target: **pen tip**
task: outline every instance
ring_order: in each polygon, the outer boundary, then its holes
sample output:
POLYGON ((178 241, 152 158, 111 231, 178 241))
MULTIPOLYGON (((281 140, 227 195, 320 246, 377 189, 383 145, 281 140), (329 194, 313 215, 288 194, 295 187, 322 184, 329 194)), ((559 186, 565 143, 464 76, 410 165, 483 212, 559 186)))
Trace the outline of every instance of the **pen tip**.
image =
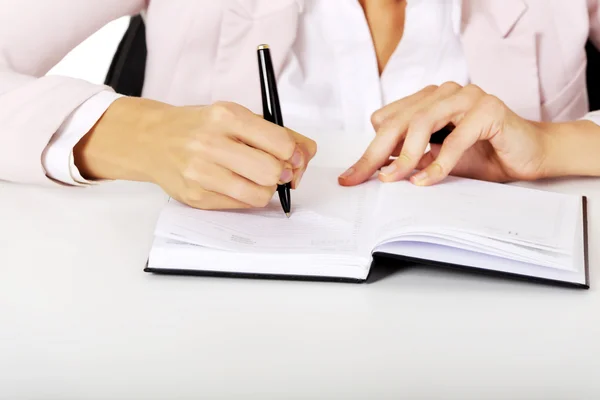
POLYGON ((257 49, 259 50, 268 49, 269 47, 270 46, 266 44, 262 44, 258 46, 257 49))
POLYGON ((288 212, 284 214, 287 216, 285 217, 290 218, 291 214, 288 212))

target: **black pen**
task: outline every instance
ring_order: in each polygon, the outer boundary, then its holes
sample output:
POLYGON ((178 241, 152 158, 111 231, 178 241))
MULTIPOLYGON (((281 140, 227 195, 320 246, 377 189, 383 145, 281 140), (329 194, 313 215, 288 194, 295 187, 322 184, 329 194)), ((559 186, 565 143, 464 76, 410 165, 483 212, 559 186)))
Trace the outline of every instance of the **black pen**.
MULTIPOLYGON (((258 61, 261 89, 263 112, 263 117, 268 121, 283 127, 284 125, 280 107, 275 74, 273 68, 269 47, 267 44, 260 44, 257 49, 258 61)), ((283 185, 278 185, 277 190, 282 207, 287 217, 290 218, 291 206, 291 197, 290 193, 291 187, 291 183, 287 183, 283 185)))

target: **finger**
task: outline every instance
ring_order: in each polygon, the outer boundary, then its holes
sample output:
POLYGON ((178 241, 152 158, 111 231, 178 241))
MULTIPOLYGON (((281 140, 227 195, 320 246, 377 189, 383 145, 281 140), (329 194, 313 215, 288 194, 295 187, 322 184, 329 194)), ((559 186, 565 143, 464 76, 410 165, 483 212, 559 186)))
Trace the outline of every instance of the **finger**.
POLYGON ((302 155, 302 161, 299 166, 296 162, 293 167, 293 172, 294 176, 291 183, 293 189, 297 189, 309 163, 313 159, 316 154, 317 150, 317 145, 315 141, 298 133, 294 131, 291 131, 294 138, 297 144, 297 149, 299 149, 302 155))
POLYGON ((259 149, 273 156, 282 161, 287 161, 291 159, 296 148, 296 144, 290 130, 268 121, 244 107, 234 103, 224 103, 217 103, 211 106, 211 116, 215 124, 223 126, 227 128, 230 135, 252 147, 259 149))
POLYGON ((418 103, 435 92, 439 87, 435 85, 430 85, 413 94, 391 103, 374 112, 371 117, 371 122, 375 130, 379 130, 380 127, 387 119, 401 111, 405 110, 418 103))
MULTIPOLYGON (((476 149, 477 144, 466 151, 458 162, 449 173, 449 175, 460 177, 464 177, 476 179, 493 180, 489 178, 491 176, 490 169, 486 147, 492 147, 488 142, 487 144, 483 149, 476 149)), ((423 170, 435 160, 439 153, 441 145, 432 145, 431 150, 424 155, 417 166, 416 170, 423 170)))
POLYGON ((429 125, 430 129, 434 132, 438 131, 450 124, 455 126, 459 124, 465 113, 469 111, 485 97, 488 96, 482 89, 475 85, 470 84, 448 96, 440 98, 425 111, 423 117, 429 117, 431 125, 429 125))
POLYGON ((380 168, 386 163, 396 146, 397 140, 401 140, 401 137, 397 138, 394 132, 388 130, 388 133, 381 135, 377 135, 375 139, 371 142, 364 153, 358 161, 338 178, 340 185, 345 186, 351 186, 359 184, 367 180, 380 168))
POLYGON ((396 147, 393 151, 391 155, 394 157, 398 157, 399 156, 401 151, 404 144, 404 138, 403 140, 402 138, 396 146, 396 147))
POLYGON ((380 172, 381 181, 395 181, 406 178, 417 166, 429 143, 432 133, 438 131, 450 123, 458 124, 457 116, 461 117, 476 104, 484 94, 481 90, 475 90, 471 86, 444 97, 440 96, 437 100, 428 107, 415 114, 409 125, 404 144, 396 162, 380 172))
POLYGON ((480 140, 486 140, 492 135, 493 127, 499 126, 499 111, 503 106, 501 102, 490 96, 484 96, 471 111, 466 113, 461 122, 455 129, 446 139, 442 145, 438 155, 433 162, 417 174, 410 178, 412 183, 419 185, 430 185, 438 183, 448 176, 460 160, 464 153, 480 140))
MULTIPOLYGON (((295 173, 290 163, 288 162, 284 162, 283 165, 283 170, 280 179, 277 183, 279 185, 290 183, 294 180, 295 173)), ((271 185, 266 185, 269 186, 271 185)))
POLYGON ((364 153, 359 160, 339 177, 339 183, 343 186, 351 186, 359 184, 370 178, 380 168, 385 165, 390 156, 398 154, 404 142, 404 138, 408 124, 408 120, 407 115, 410 115, 410 111, 405 114, 395 116, 385 121, 379 131, 375 138, 369 145, 364 153))
POLYGON ((177 200, 194 208, 209 210, 220 210, 243 209, 251 208, 252 206, 223 195, 198 189, 198 192, 192 196, 188 197, 189 196, 178 198, 178 196, 172 196, 177 200))
POLYGON ((317 143, 313 140, 299 133, 292 130, 289 131, 297 145, 303 152, 305 156, 306 163, 310 162, 317 152, 317 143))
POLYGON ((377 125, 376 129, 377 131, 384 122, 398 114, 407 114, 412 109, 421 109, 426 105, 430 104, 437 99, 446 97, 462 89, 462 86, 454 82, 446 82, 439 86, 431 85, 412 95, 390 104, 379 110, 373 114, 372 119, 374 126, 377 125))
POLYGON ((305 169, 308 164, 312 159, 315 155, 317 150, 317 145, 315 141, 296 132, 292 130, 288 130, 296 144, 296 146, 293 155, 289 161, 292 166, 294 170, 305 169))
POLYGON ((435 145, 438 147, 437 151, 433 149, 433 144, 432 147, 430 151, 426 152, 420 160, 416 167, 417 170, 421 170, 424 169, 435 160, 435 158, 439 153, 439 149, 440 145, 435 145))
POLYGON ((253 207, 263 207, 269 203, 276 189, 276 185, 268 186, 261 186, 225 168, 215 164, 200 163, 191 166, 191 170, 187 171, 186 178, 186 185, 193 198, 195 192, 198 192, 202 197, 206 194, 201 191, 210 192, 228 197, 242 203, 247 204, 253 207))
POLYGON ((395 161, 395 158, 391 158, 389 159, 384 163, 383 167, 387 166, 388 165, 389 165, 395 161))
MULTIPOLYGON (((422 109, 425 109, 440 99, 445 98, 460 90, 461 86, 453 82, 449 82, 444 84, 432 93, 427 96, 422 97, 420 102, 415 104, 409 109, 401 111, 395 115, 387 119, 381 126, 374 140, 372 141, 363 155, 355 164, 339 177, 339 183, 344 186, 352 186, 363 182, 371 177, 385 162, 394 152, 400 142, 404 139, 410 123, 415 113, 422 109)), ((397 168, 395 167, 389 172, 392 172, 397 168)), ((418 158, 414 163, 418 162, 418 158)), ((423 148, 422 155, 425 148, 423 148)))
POLYGON ((217 136, 213 139, 216 141, 207 155, 213 162, 261 186, 272 186, 278 183, 286 183, 291 181, 293 177, 293 173, 290 164, 279 160, 273 156, 259 149, 254 148, 225 136, 217 136))

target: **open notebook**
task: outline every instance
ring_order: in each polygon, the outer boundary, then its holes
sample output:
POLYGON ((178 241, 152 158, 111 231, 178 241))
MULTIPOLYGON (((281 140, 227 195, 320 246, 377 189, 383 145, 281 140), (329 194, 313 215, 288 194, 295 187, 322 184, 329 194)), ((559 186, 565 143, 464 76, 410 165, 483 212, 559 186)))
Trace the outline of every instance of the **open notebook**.
POLYGON ((451 266, 505 274, 588 288, 585 198, 513 186, 451 177, 440 184, 429 187, 417 187, 406 181, 383 184, 374 179, 360 186, 348 188, 338 186, 337 177, 342 171, 336 168, 312 167, 305 174, 300 189, 292 192, 292 216, 288 220, 283 213, 276 195, 266 209, 235 211, 204 211, 191 208, 171 199, 161 213, 158 221, 146 271, 161 273, 243 275, 317 279, 367 280, 374 255, 384 255, 419 263, 451 266))

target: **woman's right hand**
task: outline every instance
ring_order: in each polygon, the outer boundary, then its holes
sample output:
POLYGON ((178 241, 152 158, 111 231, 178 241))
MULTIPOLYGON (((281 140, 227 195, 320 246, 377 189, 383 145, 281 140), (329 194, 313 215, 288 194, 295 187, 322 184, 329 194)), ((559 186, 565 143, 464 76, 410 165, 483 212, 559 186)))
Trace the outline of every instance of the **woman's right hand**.
POLYGON ((316 142, 288 129, 273 124, 238 104, 222 102, 207 106, 177 107, 146 99, 124 97, 114 101, 94 128, 75 147, 75 162, 83 176, 88 179, 120 179, 152 182, 158 184, 172 197, 195 208, 206 209, 225 209, 263 207, 271 200, 278 184, 290 182, 296 189, 308 164, 316 152, 316 142))

